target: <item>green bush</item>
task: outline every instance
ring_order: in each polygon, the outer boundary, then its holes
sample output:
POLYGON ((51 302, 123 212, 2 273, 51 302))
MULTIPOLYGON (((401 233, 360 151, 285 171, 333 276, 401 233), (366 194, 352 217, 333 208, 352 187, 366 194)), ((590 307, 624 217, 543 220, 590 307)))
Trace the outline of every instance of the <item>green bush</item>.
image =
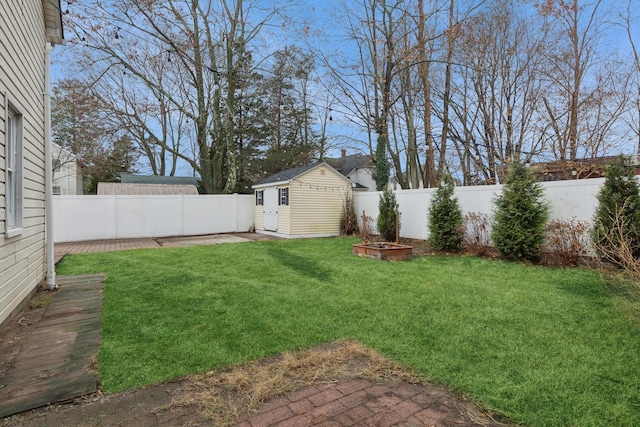
POLYGON ((529 168, 520 163, 513 163, 510 167, 501 195, 494 200, 495 207, 494 211, 491 236, 495 246, 506 259, 537 261, 540 257, 541 246, 544 241, 544 234, 545 224, 549 215, 549 207, 543 198, 543 188, 535 179, 529 168))
MULTIPOLYGON (((386 188, 380 196, 379 205, 379 215, 377 221, 377 227, 379 232, 387 242, 395 241, 396 235, 396 220, 398 205, 395 197, 395 193, 386 188)), ((398 217, 398 231, 400 228, 400 222, 398 217)))
POLYGON ((454 197, 454 191, 455 187, 453 179, 449 175, 445 175, 438 186, 430 205, 428 214, 429 216, 429 243, 433 249, 438 250, 456 251, 461 248, 464 236, 463 219, 462 213, 457 198, 454 197))
POLYGON ((635 174, 635 166, 633 166, 629 157, 619 156, 616 161, 605 169, 605 181, 597 197, 599 203, 594 216, 594 226, 592 232, 593 245, 597 253, 601 256, 606 254, 615 256, 608 256, 614 263, 618 257, 614 253, 624 246, 629 250, 627 255, 636 259, 640 259, 640 228, 636 225, 640 223, 640 200, 639 189, 635 174))

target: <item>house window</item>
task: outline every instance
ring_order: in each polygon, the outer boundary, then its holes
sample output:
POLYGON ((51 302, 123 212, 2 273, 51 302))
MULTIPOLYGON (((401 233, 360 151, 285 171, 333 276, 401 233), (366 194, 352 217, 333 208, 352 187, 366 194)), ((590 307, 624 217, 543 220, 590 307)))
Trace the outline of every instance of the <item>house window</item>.
POLYGON ((55 185, 52 187, 52 191, 53 195, 61 195, 61 187, 59 185, 55 185))
POLYGON ((289 205, 289 188, 280 188, 278 189, 279 193, 279 205, 289 205))
POLYGON ((262 190, 258 190, 260 191, 256 191, 256 206, 260 206, 264 205, 264 191, 262 190))
POLYGON ((61 163, 60 159, 53 159, 52 164, 53 162, 53 172, 56 173, 60 172, 61 170, 61 163))
POLYGON ((6 177, 6 188, 5 201, 6 209, 5 232, 8 237, 12 237, 21 233, 22 229, 23 195, 23 169, 22 116, 13 105, 9 104, 7 110, 5 135, 6 177))

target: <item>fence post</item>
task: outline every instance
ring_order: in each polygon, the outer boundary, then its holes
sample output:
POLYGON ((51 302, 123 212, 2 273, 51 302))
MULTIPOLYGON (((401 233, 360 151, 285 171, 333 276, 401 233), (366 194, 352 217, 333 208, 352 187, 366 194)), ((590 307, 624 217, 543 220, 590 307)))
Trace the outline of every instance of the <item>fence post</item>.
POLYGON ((238 219, 239 213, 239 197, 238 193, 233 193, 234 199, 234 229, 236 233, 238 232, 239 224, 239 217, 238 219))

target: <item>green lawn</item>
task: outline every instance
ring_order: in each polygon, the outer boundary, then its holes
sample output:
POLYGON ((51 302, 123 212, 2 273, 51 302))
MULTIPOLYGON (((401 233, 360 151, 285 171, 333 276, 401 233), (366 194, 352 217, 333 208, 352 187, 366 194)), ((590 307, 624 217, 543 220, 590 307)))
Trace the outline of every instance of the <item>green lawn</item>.
POLYGON ((394 264, 351 256, 352 239, 319 239, 244 243, 171 249, 156 249, 68 256, 59 267, 59 274, 108 273, 104 301, 102 346, 99 361, 103 388, 109 393, 345 337, 352 337, 418 372, 424 379, 446 385, 522 424, 543 426, 640 425, 640 331, 616 309, 596 273, 582 269, 549 269, 472 257, 424 257, 394 264))

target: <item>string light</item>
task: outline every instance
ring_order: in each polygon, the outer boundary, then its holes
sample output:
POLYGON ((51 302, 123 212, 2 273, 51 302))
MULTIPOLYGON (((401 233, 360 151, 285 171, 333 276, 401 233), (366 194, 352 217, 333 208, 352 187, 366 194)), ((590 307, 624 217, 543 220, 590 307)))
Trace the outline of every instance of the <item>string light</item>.
POLYGON ((321 186, 313 184, 296 179, 291 181, 297 183, 299 187, 307 188, 312 190, 328 192, 330 191, 333 192, 347 191, 350 187, 349 185, 335 186, 321 186))

